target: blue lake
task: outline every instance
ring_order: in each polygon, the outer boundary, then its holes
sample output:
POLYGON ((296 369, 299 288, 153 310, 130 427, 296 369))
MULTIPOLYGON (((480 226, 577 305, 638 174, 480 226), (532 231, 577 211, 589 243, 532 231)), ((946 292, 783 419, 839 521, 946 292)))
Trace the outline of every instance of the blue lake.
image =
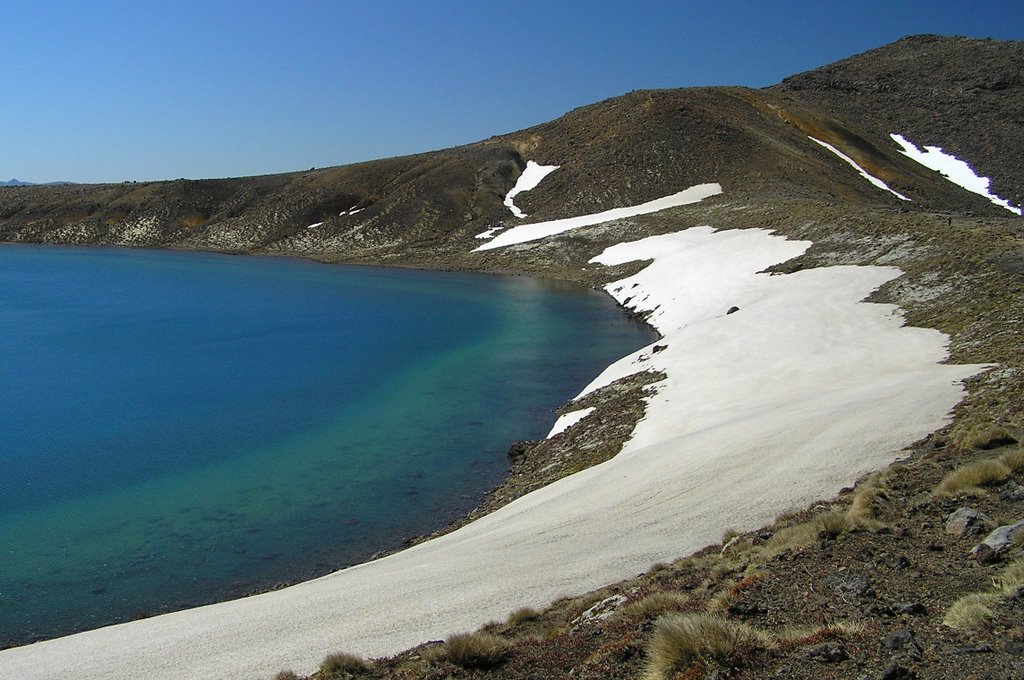
POLYGON ((326 573, 400 546, 405 538, 434 530, 469 510, 502 479, 507 466, 505 452, 513 440, 543 437, 555 419, 553 412, 613 360, 655 339, 650 330, 627 319, 604 293, 527 278, 331 266, 293 260, 168 252, 0 246, 0 648, 227 598, 326 573))

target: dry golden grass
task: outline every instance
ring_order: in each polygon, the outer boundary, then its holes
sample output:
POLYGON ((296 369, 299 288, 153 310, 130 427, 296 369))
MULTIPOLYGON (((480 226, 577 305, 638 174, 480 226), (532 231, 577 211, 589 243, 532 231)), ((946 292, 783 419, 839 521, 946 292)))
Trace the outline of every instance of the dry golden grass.
POLYGON ((954 443, 961 448, 969 448, 986 450, 1017 442, 1016 438, 1003 426, 987 422, 985 423, 976 423, 965 428, 956 433, 953 438, 954 443))
POLYGON ((736 538, 742 534, 739 531, 731 527, 724 530, 721 540, 723 546, 727 545, 732 539, 736 538))
POLYGON ((812 627, 802 626, 789 626, 774 634, 775 643, 781 648, 790 648, 806 646, 851 635, 857 635, 863 633, 866 626, 860 622, 838 622, 829 625, 812 627))
POLYGON ((300 676, 299 676, 294 672, 290 670, 279 671, 274 677, 274 680, 300 680, 300 676))
POLYGON ((711 661, 725 663, 746 652, 771 647, 773 642, 770 636, 746 624, 728 620, 723 617, 707 614, 672 614, 663 617, 659 620, 647 651, 648 661, 645 676, 646 680, 668 680, 696 661, 711 661))
POLYGON ((511 652, 511 644, 508 640, 490 633, 479 632, 457 634, 450 637, 442 644, 427 651, 423 658, 429 663, 447 662, 469 669, 488 669, 496 667, 503 663, 511 652))
POLYGON ((805 522, 782 528, 776 531, 763 547, 764 557, 770 558, 790 550, 811 545, 816 541, 821 530, 819 523, 815 520, 805 522))
POLYGON ((660 591, 624 605, 615 615, 627 618, 647 619, 656 617, 667 612, 683 610, 692 603, 692 598, 684 592, 678 591, 660 591))
POLYGON ((333 653, 324 658, 319 667, 322 678, 344 678, 366 673, 370 670, 369 664, 361 657, 357 655, 348 653, 333 653))
POLYGON ((974 462, 957 468, 946 475, 932 493, 942 496, 952 496, 969 491, 980 491, 983 486, 990 485, 1005 480, 1011 474, 1011 469, 998 459, 987 459, 974 462))
POLYGON ((535 609, 530 607, 522 607, 512 612, 507 619, 506 625, 510 627, 517 626, 530 621, 535 621, 541 617, 541 613, 535 609))
POLYGON ((815 519, 819 528, 819 535, 824 534, 830 538, 834 538, 852 529, 855 524, 846 513, 832 511, 820 515, 815 519))
POLYGON ((886 486, 889 474, 886 470, 873 474, 858 485, 854 493, 851 505, 847 512, 850 521, 857 525, 870 527, 875 521, 877 515, 879 502, 886 498, 886 486))
POLYGON ((951 605, 943 619, 943 624, 958 631, 975 631, 984 627, 993 615, 991 606, 1000 600, 1001 596, 997 593, 971 593, 960 598, 951 605))
POLYGON ((1006 452, 999 457, 999 461, 1004 465, 1012 472, 1016 472, 1024 470, 1024 447, 1017 447, 1016 449, 1006 452))
POLYGON ((1018 559, 1007 566, 1000 574, 998 578, 998 583, 1001 590, 1004 595, 1009 596, 1013 595, 1018 588, 1024 587, 1024 559, 1018 559))

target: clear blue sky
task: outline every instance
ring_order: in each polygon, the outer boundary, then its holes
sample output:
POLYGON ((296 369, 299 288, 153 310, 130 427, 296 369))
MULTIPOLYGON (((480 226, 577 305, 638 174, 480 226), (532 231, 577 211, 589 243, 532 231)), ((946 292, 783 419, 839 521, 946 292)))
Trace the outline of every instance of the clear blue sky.
POLYGON ((917 32, 1024 40, 1024 3, 1017 1, 727 1, 673 2, 424 0, 302 1, 27 1, 7 2, 0 13, 0 179, 110 181, 238 176, 320 167, 441 148, 527 127, 556 117, 572 108, 636 89, 706 85, 763 85, 917 32))

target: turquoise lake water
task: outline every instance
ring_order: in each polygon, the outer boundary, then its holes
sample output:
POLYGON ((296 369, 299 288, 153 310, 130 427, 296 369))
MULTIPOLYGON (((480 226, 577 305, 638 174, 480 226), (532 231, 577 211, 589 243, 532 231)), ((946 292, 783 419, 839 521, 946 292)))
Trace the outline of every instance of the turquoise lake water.
POLYGON ((471 508, 504 477, 507 448, 513 440, 544 437, 554 420, 553 412, 613 360, 655 339, 648 328, 629 321, 604 293, 526 278, 329 266, 294 260, 167 252, 0 246, 0 648, 233 597, 328 573, 402 544, 403 539, 438 528, 471 508))

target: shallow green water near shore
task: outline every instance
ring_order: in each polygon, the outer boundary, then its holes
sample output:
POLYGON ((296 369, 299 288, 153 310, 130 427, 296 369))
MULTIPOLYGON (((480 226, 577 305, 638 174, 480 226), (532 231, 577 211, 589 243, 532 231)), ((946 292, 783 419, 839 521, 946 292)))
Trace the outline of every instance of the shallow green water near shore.
POLYGON ((407 537, 432 530, 473 507, 481 495, 500 481, 506 467, 505 451, 512 440, 542 437, 554 420, 553 409, 577 392, 608 363, 653 339, 648 329, 627 320, 605 294, 523 278, 326 266, 300 261, 181 253, 0 246, 0 630, 0 647, 228 598, 329 572, 398 546, 407 537))

